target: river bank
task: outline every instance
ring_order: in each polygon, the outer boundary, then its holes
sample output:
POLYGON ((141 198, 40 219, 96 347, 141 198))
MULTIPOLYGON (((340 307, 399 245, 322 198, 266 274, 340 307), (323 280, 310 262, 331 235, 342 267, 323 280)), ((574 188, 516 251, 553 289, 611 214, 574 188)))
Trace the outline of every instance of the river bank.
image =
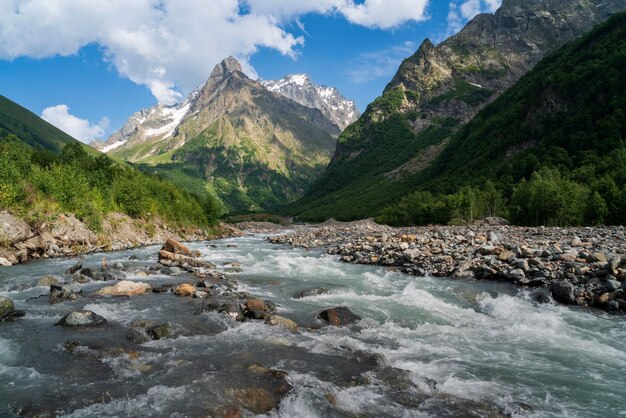
POLYGON ((626 312, 626 230, 622 227, 574 228, 530 228, 502 225, 498 220, 470 226, 444 226, 395 228, 379 225, 369 220, 349 223, 330 221, 317 226, 295 226, 293 232, 268 238, 272 243, 289 245, 308 249, 326 247, 329 254, 339 255, 344 262, 382 266, 411 275, 485 280, 510 283, 533 290, 533 297, 539 302, 548 302, 553 299, 563 304, 597 308, 611 312, 626 312))
POLYGON ((27 262, 31 260, 73 256, 98 252, 108 252, 162 243, 171 238, 183 241, 198 241, 237 236, 243 234, 238 229, 221 223, 209 230, 171 226, 158 219, 147 220, 133 219, 126 215, 117 213, 109 214, 103 221, 101 231, 94 231, 71 214, 61 216, 48 222, 39 222, 33 225, 14 215, 0 210, 0 266, 8 266, 27 262))

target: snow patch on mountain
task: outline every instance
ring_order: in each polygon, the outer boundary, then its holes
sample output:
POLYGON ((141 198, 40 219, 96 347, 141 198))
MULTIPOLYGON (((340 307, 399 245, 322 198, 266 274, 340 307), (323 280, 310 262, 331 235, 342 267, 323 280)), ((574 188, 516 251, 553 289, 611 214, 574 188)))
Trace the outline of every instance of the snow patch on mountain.
POLYGON ((269 90, 293 100, 302 105, 312 108, 317 108, 336 125, 343 130, 350 124, 358 119, 360 114, 354 102, 345 98, 336 88, 327 86, 319 86, 314 84, 308 75, 304 74, 296 74, 294 75, 288 75, 279 80, 260 81, 262 85, 269 90))

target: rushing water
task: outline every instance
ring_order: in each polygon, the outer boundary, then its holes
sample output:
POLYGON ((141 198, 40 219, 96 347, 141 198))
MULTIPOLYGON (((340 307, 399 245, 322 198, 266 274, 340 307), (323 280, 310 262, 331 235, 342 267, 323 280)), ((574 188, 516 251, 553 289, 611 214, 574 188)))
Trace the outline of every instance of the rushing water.
MULTIPOLYGON (((238 323, 219 313, 198 313, 201 307, 199 299, 179 298, 171 294, 149 294, 132 298, 96 298, 88 295, 105 283, 84 284, 82 299, 49 306, 47 297, 26 301, 48 291, 35 285, 44 274, 61 274, 77 260, 53 260, 0 269, 0 294, 12 298, 28 316, 13 323, 0 323, 0 416, 12 416, 19 409, 31 414, 49 411, 68 416, 208 416, 217 406, 233 404, 228 389, 257 384, 245 366, 254 363, 289 372, 288 382, 294 387, 269 416, 301 417, 328 416, 424 416, 445 414, 445 406, 420 412, 408 398, 444 394, 471 400, 493 402, 505 409, 520 401, 534 408, 529 416, 613 417, 626 416, 626 318, 554 305, 536 305, 524 292, 503 284, 411 277, 374 267, 344 264, 320 251, 308 251, 267 244, 262 237, 250 237, 191 245, 218 266, 228 262, 240 262, 242 271, 235 274, 240 289, 276 302, 279 314, 295 320, 300 326, 299 334, 258 322, 238 323), (179 337, 132 346, 124 337, 129 325, 138 318, 170 322, 179 337), (109 319, 107 327, 81 330, 53 326, 65 313, 85 307, 109 319), (324 307, 347 306, 364 318, 355 327, 320 327, 314 316, 324 307), (135 354, 92 356, 74 356, 62 347, 67 340, 77 340, 86 345, 134 350, 135 354), (321 286, 332 289, 330 294, 299 299, 291 297, 300 290, 321 286), (323 396, 331 392, 337 399, 335 408, 323 396), (406 383, 397 378, 399 368, 404 371, 406 383)), ((107 254, 109 264, 118 261, 140 268, 155 264, 157 247, 107 254), (139 260, 128 261, 131 254, 139 260)), ((133 276, 129 278, 154 284, 191 281, 188 276, 133 276)), ((98 266, 102 255, 90 255, 82 261, 87 266, 98 266)))

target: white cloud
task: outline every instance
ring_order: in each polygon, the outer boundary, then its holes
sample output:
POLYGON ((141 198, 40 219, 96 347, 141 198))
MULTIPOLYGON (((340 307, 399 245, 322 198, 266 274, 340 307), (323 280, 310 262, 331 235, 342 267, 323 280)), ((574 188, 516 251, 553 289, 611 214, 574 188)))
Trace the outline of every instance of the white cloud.
POLYGON ((448 24, 448 34, 451 35, 460 31, 467 22, 480 13, 494 13, 500 6, 503 0, 464 0, 460 2, 454 1, 449 3, 449 11, 447 20, 448 24))
POLYGON ((416 50, 417 46, 412 42, 408 41, 392 48, 360 54, 358 60, 349 67, 347 73, 351 81, 358 84, 365 83, 380 78, 388 78, 396 72, 401 62, 408 56, 412 55, 416 50))
POLYGON ((297 1, 289 0, 243 0, 253 13, 258 13, 272 16, 280 21, 286 21, 298 16, 309 13, 337 14, 342 16, 352 23, 372 28, 387 29, 393 28, 410 21, 418 22, 427 19, 426 9, 430 0, 366 0, 358 3, 353 0, 301 0, 297 1))
POLYGON ((86 0, 0 0, 0 59, 12 59, 24 56, 39 58, 76 54, 83 46, 93 43, 102 46, 107 60, 120 74, 136 83, 147 86, 160 103, 171 104, 206 80, 214 65, 229 55, 239 58, 248 73, 255 74, 248 59, 261 47, 272 48, 287 56, 296 57, 305 40, 284 30, 286 23, 296 22, 299 17, 308 13, 339 14, 353 23, 373 28, 389 29, 410 21, 426 20, 426 7, 429 0, 366 0, 358 3, 353 0, 86 0))
POLYGON ((73 137, 85 143, 88 143, 96 139, 102 138, 105 134, 110 122, 108 118, 104 117, 98 124, 92 124, 87 120, 79 118, 69 113, 69 106, 62 104, 49 107, 43 110, 41 117, 48 122, 73 137))

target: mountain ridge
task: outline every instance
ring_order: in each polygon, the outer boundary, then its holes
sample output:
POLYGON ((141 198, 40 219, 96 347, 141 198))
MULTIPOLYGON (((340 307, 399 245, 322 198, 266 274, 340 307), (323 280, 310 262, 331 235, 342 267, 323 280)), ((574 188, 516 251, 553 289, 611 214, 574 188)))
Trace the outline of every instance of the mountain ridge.
POLYGON ((418 174, 428 167, 444 148, 446 139, 516 81, 547 53, 582 34, 617 11, 626 10, 626 0, 568 2, 563 0, 530 1, 504 0, 500 9, 493 14, 477 15, 458 33, 436 46, 426 39, 415 54, 405 60, 380 97, 370 104, 359 120, 347 128, 339 138, 337 149, 326 171, 303 198, 291 206, 288 212, 306 219, 318 220, 328 217, 347 220, 371 216, 392 201, 413 190, 418 174))
POLYGON ((171 107, 157 107, 148 112, 146 120, 154 125, 138 124, 146 114, 136 114, 127 128, 132 134, 119 145, 109 144, 111 155, 139 165, 146 171, 164 176, 182 187, 199 194, 212 194, 221 198, 231 211, 266 210, 286 204, 300 196, 323 170, 334 150, 340 129, 319 110, 304 106, 282 95, 270 92, 261 83, 246 76, 236 59, 228 58, 215 67, 206 83, 192 93, 184 103, 171 107))

